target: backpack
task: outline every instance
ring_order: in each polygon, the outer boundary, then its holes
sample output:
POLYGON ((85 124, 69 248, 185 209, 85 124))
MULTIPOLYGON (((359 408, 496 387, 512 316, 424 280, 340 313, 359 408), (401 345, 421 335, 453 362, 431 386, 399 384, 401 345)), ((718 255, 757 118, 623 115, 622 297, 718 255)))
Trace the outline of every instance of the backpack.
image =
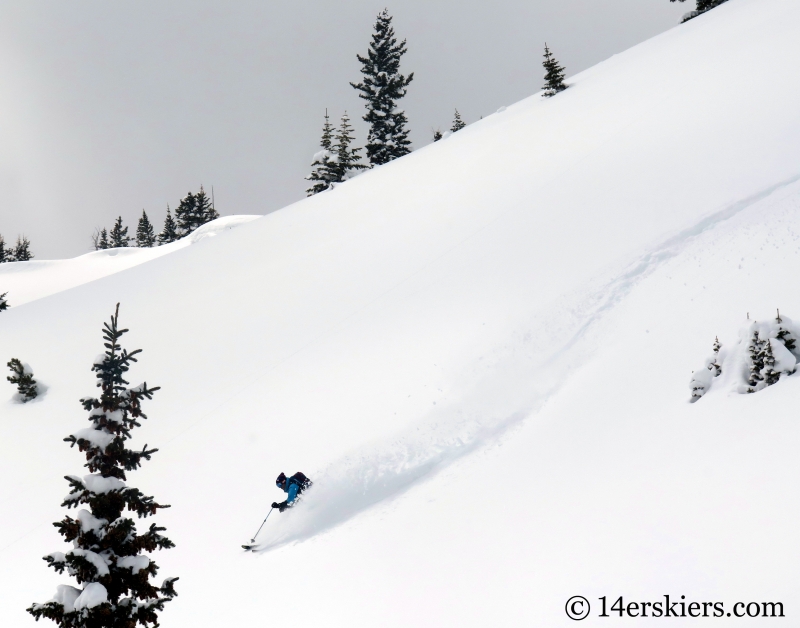
POLYGON ((304 474, 302 472, 298 472, 289 478, 289 481, 293 481, 299 485, 298 495, 301 493, 312 485, 312 481, 304 474))

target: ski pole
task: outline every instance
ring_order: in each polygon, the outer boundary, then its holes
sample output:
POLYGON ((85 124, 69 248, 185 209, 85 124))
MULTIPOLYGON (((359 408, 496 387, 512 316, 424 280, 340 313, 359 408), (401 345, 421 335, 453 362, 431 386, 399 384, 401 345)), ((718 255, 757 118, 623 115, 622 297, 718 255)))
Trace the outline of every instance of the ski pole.
POLYGON ((263 526, 266 522, 274 508, 271 508, 269 512, 262 523, 257 532, 251 540, 251 543, 254 542, 258 534, 263 527, 263 526))

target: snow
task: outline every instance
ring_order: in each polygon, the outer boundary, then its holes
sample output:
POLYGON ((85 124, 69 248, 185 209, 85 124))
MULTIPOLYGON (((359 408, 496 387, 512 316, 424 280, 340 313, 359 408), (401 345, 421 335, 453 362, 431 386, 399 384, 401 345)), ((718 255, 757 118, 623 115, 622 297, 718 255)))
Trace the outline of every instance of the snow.
POLYGON ((66 290, 156 259, 183 249, 208 237, 212 237, 262 217, 258 215, 235 215, 222 217, 204 225, 188 236, 170 244, 149 248, 119 248, 95 251, 70 260, 34 260, 26 262, 13 262, 0 264, 0 284, 8 294, 7 299, 11 308, 66 290))
POLYGON ((97 430, 93 428, 86 428, 72 433, 72 435, 78 440, 82 439, 87 441, 93 445, 98 447, 103 450, 115 439, 114 435, 102 430, 97 430))
POLYGON ((107 520, 94 517, 91 512, 85 509, 80 509, 77 514, 77 519, 80 523, 82 532, 85 533, 92 531, 96 533, 101 530, 103 526, 107 523, 107 520))
MULTIPOLYGON (((93 565, 97 571, 98 578, 110 574, 108 562, 100 555, 92 551, 83 549, 75 548, 66 553, 67 557, 71 556, 80 557, 84 559, 93 565)), ((84 606, 90 607, 96 605, 85 603, 84 606)), ((95 599, 91 595, 90 599, 95 599)))
POLYGON ((95 607, 108 601, 108 596, 106 588, 100 583, 93 582, 86 585, 79 597, 74 601, 74 609, 77 610, 89 609, 95 607))
POLYGON ((58 585, 56 592, 51 601, 64 605, 65 612, 73 612, 75 609, 75 602, 81 594, 80 590, 74 587, 67 585, 58 585))
POLYGON ((104 477, 98 474, 91 474, 83 477, 82 481, 87 490, 98 494, 102 494, 122 489, 126 487, 125 483, 118 479, 113 477, 104 477))
POLYGON ((117 559, 117 567, 131 569, 132 573, 137 573, 140 571, 149 567, 151 561, 148 557, 139 555, 141 556, 134 556, 122 557, 117 559))
MULTIPOLYGON (((569 79, 571 88, 548 100, 535 95, 401 159, 237 229, 105 277, 27 303, 1 314, 0 346, 48 373, 49 394, 39 405, 0 405, 0 473, 19 480, 0 486, 0 502, 15 515, 0 519, 0 550, 8 577, 0 589, 0 625, 21 625, 21 609, 67 578, 48 571, 38 557, 66 547, 50 524, 59 516, 64 474, 80 472, 83 457, 61 440, 85 424, 86 414, 75 400, 95 383, 90 361, 102 347, 100 328, 120 301, 127 349, 144 349, 129 379, 163 387, 144 408, 149 418, 135 433, 134 445, 160 449, 127 483, 173 507, 139 523, 164 525, 177 548, 152 556, 164 573, 176 574, 179 597, 163 613, 163 626, 254 625, 263 620, 265 604, 274 623, 295 626, 567 626, 566 599, 624 595, 627 601, 653 601, 668 593, 694 601, 795 600, 800 561, 798 473, 800 374, 750 395, 736 390, 741 322, 772 320, 777 309, 798 317, 800 298, 792 283, 800 273, 800 96, 795 69, 800 61, 800 5, 778 0, 735 0, 569 79), (295 509, 271 515, 259 536, 260 552, 241 552, 275 501, 284 499, 273 478, 301 469, 315 482, 295 509), (715 336, 722 342, 722 373, 699 401, 690 404, 686 383, 710 353, 715 336), (299 582, 309 604, 292 604, 299 582)), ((30 279, 31 294, 48 288, 30 279)), ((723 616, 714 625, 741 624, 723 616)))

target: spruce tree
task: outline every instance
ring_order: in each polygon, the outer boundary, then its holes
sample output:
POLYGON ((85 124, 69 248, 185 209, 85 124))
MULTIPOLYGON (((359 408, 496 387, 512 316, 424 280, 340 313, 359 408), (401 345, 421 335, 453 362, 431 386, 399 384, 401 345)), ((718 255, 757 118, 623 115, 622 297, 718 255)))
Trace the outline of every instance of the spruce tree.
POLYGON ((764 368, 764 348, 765 342, 760 339, 758 330, 754 330, 748 347, 749 365, 749 370, 750 374, 747 382, 749 386, 747 392, 751 393, 756 392, 762 388, 764 379, 761 372, 764 368))
POLYGON ((167 244, 175 241, 179 239, 178 228, 176 223, 171 214, 169 206, 167 206, 167 213, 163 229, 158 238, 159 245, 167 244))
POLYGON ((22 363, 18 358, 13 358, 6 364, 12 372, 12 376, 7 377, 8 381, 17 386, 19 398, 23 403, 25 403, 37 397, 38 393, 37 383, 33 377, 33 372, 29 365, 22 363))
POLYGON ((783 326, 783 321, 778 310, 777 312, 776 321, 779 327, 777 334, 777 337, 789 351, 793 352, 797 349, 796 344, 796 339, 790 331, 783 326))
POLYGON ((123 223, 120 215, 116 221, 110 233, 110 248, 115 248, 128 247, 131 239, 128 235, 128 227, 123 227, 123 223))
POLYGON ((103 228, 100 233, 98 245, 98 250, 105 250, 110 248, 111 246, 109 241, 107 229, 103 228))
POLYGON ((391 24, 392 18, 385 8, 377 17, 371 43, 366 57, 356 55, 362 66, 361 71, 363 78, 361 83, 350 83, 359 92, 359 97, 366 101, 367 114, 362 118, 370 125, 366 147, 367 157, 371 165, 384 164, 411 152, 408 132, 405 128, 407 121, 405 112, 397 109, 397 102, 406 95, 408 86, 413 79, 413 72, 406 77, 399 72, 400 58, 407 52, 405 40, 398 44, 391 24))
POLYGON ((330 122, 330 118, 326 109, 322 134, 320 145, 322 149, 315 154, 312 164, 312 172, 305 179, 312 182, 311 187, 305 191, 308 197, 326 190, 330 188, 332 183, 336 182, 336 161, 333 152, 333 127, 330 122))
POLYGON ((141 408, 142 400, 151 398, 158 387, 149 388, 146 383, 131 388, 124 377, 141 350, 128 352, 119 345, 119 338, 129 330, 118 328, 118 304, 109 324, 104 324, 103 336, 105 352, 95 360, 91 370, 95 372, 101 397, 80 399, 82 406, 89 414, 90 427, 76 431, 64 440, 85 453, 90 476, 65 476, 72 489, 61 505, 70 508, 84 505, 75 519, 68 516, 53 525, 71 546, 65 553, 53 552, 43 559, 59 574, 67 570, 81 588, 61 584, 51 601, 33 605, 27 609, 36 619, 47 618, 55 621, 60 628, 134 628, 138 625, 158 624, 158 614, 176 594, 173 586, 176 578, 166 578, 158 588, 149 581, 159 571, 156 563, 143 553, 174 547, 173 542, 161 534, 165 529, 154 524, 140 534, 133 519, 124 515, 125 509, 141 518, 153 515, 161 508, 168 508, 135 488, 127 486, 126 472, 135 470, 157 450, 145 447, 138 451, 127 449, 126 442, 145 416, 141 408))
POLYGON ((717 377, 722 374, 722 369, 719 363, 719 353, 722 346, 717 337, 715 337, 715 341, 713 347, 714 357, 712 362, 708 366, 709 369, 714 371, 714 376, 717 377))
POLYGON ((23 234, 22 236, 18 236, 13 254, 13 260, 9 261, 27 261, 31 260, 35 257, 30 250, 30 242, 23 234))
POLYGON ((153 227, 148 218, 144 209, 141 217, 138 223, 136 237, 136 247, 146 248, 153 247, 156 242, 156 238, 153 227))
POLYGON ((763 362, 764 366, 763 371, 763 375, 764 381, 767 386, 771 386, 779 381, 781 373, 775 370, 775 360, 770 340, 766 339, 763 351, 763 362))
POLYGON ((5 240, 1 234, 0 237, 0 263, 8 262, 9 261, 13 261, 8 257, 12 255, 12 251, 6 248, 5 240))
POLYGON ((457 109, 456 109, 453 123, 450 130, 454 133, 464 128, 466 125, 462 120, 461 116, 457 109))
POLYGON ((436 129, 433 133, 433 141, 436 142, 442 139, 443 136, 440 130, 436 129))
POLYGON ((179 237, 183 237, 191 233, 204 224, 219 217, 219 215, 213 207, 201 184, 200 191, 196 194, 189 192, 185 198, 181 200, 179 206, 176 210, 175 215, 177 226, 177 233, 179 237))
POLYGON ((342 116, 339 129, 336 138, 336 142, 333 148, 336 159, 334 166, 335 182, 342 182, 354 176, 357 172, 368 168, 361 161, 359 153, 361 148, 349 148, 354 138, 352 134, 353 130, 347 113, 345 112, 342 116))
POLYGON ((546 82, 542 89, 544 90, 543 97, 551 97, 566 89, 567 85, 564 82, 564 69, 557 62, 545 43, 544 61, 543 65, 546 71, 544 78, 546 82))
POLYGON ((0 294, 0 312, 2 312, 8 309, 8 302, 6 298, 8 293, 4 293, 0 294))

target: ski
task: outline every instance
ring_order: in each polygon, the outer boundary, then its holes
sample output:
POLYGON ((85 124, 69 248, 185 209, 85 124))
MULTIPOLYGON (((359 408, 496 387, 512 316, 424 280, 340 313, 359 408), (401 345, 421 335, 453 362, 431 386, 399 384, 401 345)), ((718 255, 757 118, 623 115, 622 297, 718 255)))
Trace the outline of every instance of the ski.
POLYGON ((241 546, 244 550, 249 551, 250 551, 254 550, 257 546, 254 544, 246 544, 241 546))

